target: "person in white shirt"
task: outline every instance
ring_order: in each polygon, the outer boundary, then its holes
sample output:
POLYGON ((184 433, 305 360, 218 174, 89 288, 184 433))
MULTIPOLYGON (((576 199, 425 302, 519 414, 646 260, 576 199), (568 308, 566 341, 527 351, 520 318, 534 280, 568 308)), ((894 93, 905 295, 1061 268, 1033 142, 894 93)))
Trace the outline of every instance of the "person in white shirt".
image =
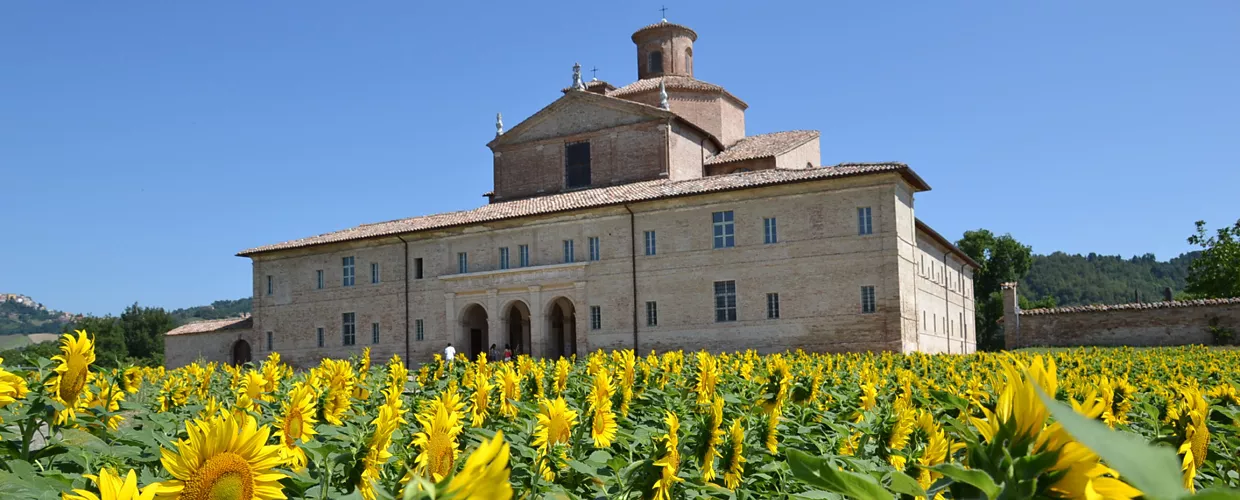
POLYGON ((444 357, 447 362, 453 362, 456 351, 450 342, 444 350, 444 357))

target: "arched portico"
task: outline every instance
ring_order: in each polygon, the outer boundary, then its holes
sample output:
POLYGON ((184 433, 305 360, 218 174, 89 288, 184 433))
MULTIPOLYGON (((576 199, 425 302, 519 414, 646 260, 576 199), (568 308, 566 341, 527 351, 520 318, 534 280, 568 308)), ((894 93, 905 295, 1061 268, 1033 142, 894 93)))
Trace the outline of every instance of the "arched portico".
POLYGON ((558 297, 549 302, 546 318, 547 324, 546 332, 548 341, 546 347, 547 357, 554 358, 571 356, 576 353, 577 336, 576 325, 576 314, 575 307, 572 301, 565 297, 558 297))
POLYGON ((243 339, 237 339, 232 346, 232 352, 231 361, 233 365, 241 365, 252 361, 251 348, 249 343, 243 339))
POLYGON ((462 310, 460 319, 461 331, 460 338, 464 339, 464 343, 468 350, 468 356, 472 359, 476 359, 479 354, 486 352, 490 341, 487 310, 481 304, 473 303, 468 305, 462 310))
POLYGON ((531 352, 531 316, 529 306, 523 300, 514 300, 505 305, 503 317, 502 315, 505 334, 502 341, 509 346, 514 355, 522 353, 527 354, 531 352))

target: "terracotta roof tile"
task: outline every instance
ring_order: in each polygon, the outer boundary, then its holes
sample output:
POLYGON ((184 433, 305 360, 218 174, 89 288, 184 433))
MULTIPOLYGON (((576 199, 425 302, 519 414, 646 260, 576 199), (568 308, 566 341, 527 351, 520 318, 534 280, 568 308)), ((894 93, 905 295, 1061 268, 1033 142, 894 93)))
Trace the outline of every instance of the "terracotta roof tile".
POLYGON ((1020 315, 1045 315, 1130 310, 1176 308, 1235 304, 1240 305, 1240 297, 1233 298, 1205 299, 1174 301, 1166 301, 1143 303, 1134 303, 1111 305, 1095 305, 1032 309, 1020 311, 1020 315))
POLYGON ((657 91, 661 82, 669 90, 681 90, 707 92, 720 92, 741 103, 743 107, 749 107, 745 102, 729 92, 721 86, 690 77, 671 75, 642 79, 608 92, 606 95, 614 97, 624 97, 651 91, 657 91))
POLYGON ((663 28, 677 28, 689 31, 691 40, 696 41, 698 36, 696 32, 689 27, 678 24, 669 22, 665 19, 660 22, 645 26, 635 31, 631 37, 634 42, 637 42, 638 35, 648 30, 663 28))
POLYGON ((169 336, 206 333, 229 330, 244 329, 249 329, 253 327, 253 319, 251 315, 243 318, 227 318, 223 319, 199 321, 183 325, 169 331, 164 335, 169 336))
POLYGON ((806 169, 773 169, 677 181, 655 180, 582 190, 490 204, 471 210, 443 213, 362 225, 347 229, 275 244, 256 247, 239 252, 237 256, 249 256, 261 253, 429 230, 550 213, 715 192, 822 179, 884 173, 901 173, 919 189, 928 190, 929 186, 906 165, 901 163, 848 163, 829 167, 806 169))
POLYGON ((742 138, 730 147, 705 161, 705 165, 713 165, 759 158, 773 157, 793 149, 811 140, 819 137, 819 132, 812 130, 794 130, 749 136, 742 138))

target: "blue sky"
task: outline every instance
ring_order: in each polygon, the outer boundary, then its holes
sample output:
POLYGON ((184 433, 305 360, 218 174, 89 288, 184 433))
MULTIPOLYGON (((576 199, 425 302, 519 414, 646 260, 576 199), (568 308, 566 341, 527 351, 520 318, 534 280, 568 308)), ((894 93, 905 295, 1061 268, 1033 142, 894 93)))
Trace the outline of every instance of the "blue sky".
MULTIPOLYGON (((175 308, 250 294, 250 261, 232 255, 241 249, 394 218, 476 207, 491 187, 489 141, 497 110, 510 128, 560 95, 576 60, 618 86, 636 79, 632 31, 659 19, 659 3, 625 2, 544 3, 243 1, 153 2, 4 2, 0 14, 0 291, 30 294, 50 307, 77 312, 115 313, 131 302, 175 308)), ((917 198, 917 215, 951 239, 974 227, 1010 233, 1039 252, 1178 255, 1198 218, 1216 227, 1239 218, 1240 148, 1240 1, 1054 1, 1039 2, 668 2, 667 18, 698 30, 696 77, 723 85, 749 103, 748 134, 805 128, 821 130, 823 162, 906 161, 935 188, 917 198)))

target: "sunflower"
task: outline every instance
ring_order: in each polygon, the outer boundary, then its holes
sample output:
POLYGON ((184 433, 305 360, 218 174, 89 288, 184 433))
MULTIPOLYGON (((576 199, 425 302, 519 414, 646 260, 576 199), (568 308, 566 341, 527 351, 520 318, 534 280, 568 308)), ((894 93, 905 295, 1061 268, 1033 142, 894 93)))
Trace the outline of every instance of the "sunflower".
POLYGON ((611 397, 612 389, 610 378, 605 370, 600 370, 594 374, 594 381, 589 398, 592 412, 591 425, 591 436, 597 449, 610 447, 616 436, 618 427, 614 414, 611 409, 611 397))
MULTIPOLYGON (((28 392, 28 388, 25 379, 17 375, 7 371, 0 367, 0 409, 15 402, 20 399, 24 398, 28 392)), ((0 358, 0 366, 3 362, 3 358, 0 358)))
POLYGON ((358 488, 365 500, 375 500, 377 496, 375 491, 374 484, 380 477, 380 469, 393 455, 388 451, 392 437, 400 422, 395 408, 385 405, 379 407, 379 414, 370 422, 375 428, 369 440, 366 454, 363 460, 363 469, 359 479, 358 488))
POLYGON ((334 425, 342 425, 342 419, 345 413, 351 408, 353 388, 356 382, 356 375, 351 364, 346 360, 324 359, 319 367, 315 385, 317 389, 320 383, 326 385, 326 396, 324 401, 323 412, 324 420, 334 425))
POLYGON ((270 500, 286 498, 279 483, 286 475, 273 469, 283 464, 278 445, 266 445, 270 432, 267 426, 258 427, 252 417, 246 415, 239 418, 227 412, 218 416, 186 423, 188 438, 176 442, 177 452, 162 449, 162 465, 175 478, 158 484, 157 497, 161 499, 200 500, 270 500))
POLYGON ((567 388, 568 378, 571 367, 571 363, 564 358, 559 358, 555 364, 555 391, 557 395, 563 395, 567 388))
POLYGON ((297 382, 281 405, 282 415, 278 421, 279 427, 274 434, 279 443, 281 456, 294 470, 301 470, 307 465, 307 458, 303 449, 297 445, 297 441, 310 442, 317 433, 313 427, 317 422, 315 417, 316 409, 317 395, 314 388, 303 382, 297 382))
POLYGON ((711 407, 711 411, 707 413, 705 425, 701 426, 704 433, 702 450, 700 458, 701 460, 702 480, 708 482, 713 480, 716 476, 714 464, 715 458, 719 455, 718 448, 724 438, 724 432, 721 427, 723 414, 724 401, 722 396, 716 396, 711 407))
POLYGON ((654 464, 659 470, 660 476, 654 486, 654 500, 671 500, 671 492, 674 484, 685 481, 677 476, 680 464, 679 441, 678 435, 680 423, 675 413, 668 411, 664 420, 668 427, 668 432, 661 439, 660 447, 662 452, 661 456, 654 464))
POLYGON ((454 476, 445 489, 443 498, 449 500, 508 500, 512 498, 513 492, 509 482, 510 472, 509 466, 510 450, 509 445, 503 440, 503 431, 498 431, 490 441, 485 441, 473 452, 468 456, 462 469, 454 476))
POLYGON ((511 363, 504 363, 499 370, 500 392, 500 414, 508 418, 512 418, 516 417, 519 411, 515 403, 521 400, 521 392, 520 388, 521 378, 513 367, 511 363))
POLYGON ((89 491, 78 489, 73 490, 73 494, 64 493, 61 500, 152 500, 156 492, 154 485, 138 490, 136 472, 131 469, 123 479, 109 469, 105 468, 100 470, 97 477, 86 475, 94 480, 99 490, 99 495, 89 491))
POLYGON ((74 420, 77 411, 84 408, 86 402, 80 397, 87 384, 90 364, 95 361, 94 342, 84 330, 76 330, 77 338, 70 334, 65 334, 61 337, 60 354, 51 359, 60 363, 55 367, 55 375, 48 383, 53 399, 66 407, 57 411, 55 420, 58 425, 63 425, 74 420))
POLYGON ((1206 423, 1209 417, 1210 407, 1196 388, 1186 388, 1181 390, 1184 398, 1184 440, 1179 449, 1179 453, 1183 454, 1182 466, 1184 486, 1191 492, 1195 492, 1194 480, 1197 470, 1201 468, 1206 457, 1209 437, 1209 431, 1206 423))
POLYGON ((129 367, 124 370, 122 381, 123 379, 124 390, 129 393, 137 393, 140 388, 143 379, 143 375, 141 369, 137 367, 129 367))
POLYGON ((897 470, 904 471, 907 461, 907 457, 893 452, 897 451, 901 451, 905 449, 909 443, 909 439, 913 432, 916 421, 915 412, 906 406, 897 411, 896 420, 891 429, 888 439, 888 447, 891 452, 887 455, 888 462, 897 470))
POLYGON ((426 409, 415 417, 421 429, 413 438, 411 445, 419 450, 406 481, 416 474, 430 477, 436 483, 451 474, 456 460, 459 446, 458 438, 463 429, 463 406, 454 386, 450 387, 441 393, 438 399, 431 400, 426 409))
POLYGON ((471 400, 471 423, 473 427, 481 427, 485 422, 488 414, 490 395, 490 390, 494 387, 490 380, 490 376, 485 372, 485 355, 480 355, 478 366, 476 370, 472 372, 467 371, 466 376, 468 379, 466 384, 474 390, 471 400))
POLYGON ((721 463, 724 467, 724 473, 723 477, 725 488, 736 489, 740 484, 740 480, 746 460, 743 455, 744 432, 739 419, 732 422, 728 432, 729 441, 721 457, 721 463))
POLYGON ((549 463, 549 453, 553 447, 559 444, 566 444, 570 443, 572 427, 577 423, 578 412, 568 407, 564 399, 560 397, 554 400, 543 400, 540 404, 540 412, 536 415, 537 421, 532 445, 536 448, 540 472, 547 481, 554 480, 555 474, 549 463))
POLYGON ((711 404, 715 394, 715 388, 720 377, 720 368, 716 359, 707 352, 703 351, 696 352, 698 364, 698 378, 695 387, 696 397, 696 401, 698 405, 703 406, 711 404))
MULTIPOLYGON (((98 380, 95 393, 88 391, 84 393, 87 407, 92 408, 99 408, 100 410, 114 413, 120 411, 120 402, 124 400, 125 391, 118 385, 105 380, 98 380)), ((121 421, 125 418, 120 415, 112 415, 106 419, 106 424, 109 429, 113 430, 117 430, 121 421)))

